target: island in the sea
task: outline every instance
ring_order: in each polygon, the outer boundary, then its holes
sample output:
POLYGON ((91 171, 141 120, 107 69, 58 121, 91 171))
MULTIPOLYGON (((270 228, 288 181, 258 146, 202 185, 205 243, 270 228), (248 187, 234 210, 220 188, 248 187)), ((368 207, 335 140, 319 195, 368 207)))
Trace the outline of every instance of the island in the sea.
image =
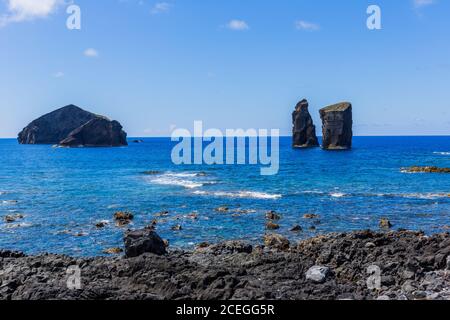
POLYGON ((118 121, 112 121, 103 116, 92 113, 82 109, 74 105, 68 105, 43 116, 33 121, 18 134, 18 140, 20 144, 48 144, 57 145, 65 147, 115 147, 127 145, 127 135, 118 121))

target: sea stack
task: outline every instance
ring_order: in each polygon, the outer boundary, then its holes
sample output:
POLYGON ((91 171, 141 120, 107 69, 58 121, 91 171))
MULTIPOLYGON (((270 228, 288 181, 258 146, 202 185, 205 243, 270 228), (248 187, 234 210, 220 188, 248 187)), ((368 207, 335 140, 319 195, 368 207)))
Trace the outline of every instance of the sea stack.
POLYGON ((309 105, 307 100, 305 98, 296 105, 295 110, 292 115, 293 121, 293 148, 304 148, 315 147, 319 146, 318 140, 316 134, 316 129, 313 123, 313 121, 308 109, 309 105))
POLYGON ((353 123, 352 116, 352 107, 351 103, 343 102, 326 107, 320 110, 320 114, 322 121, 323 140, 322 147, 326 150, 349 150, 352 146, 352 127, 353 123))
POLYGON ((45 115, 33 121, 18 134, 18 142, 21 144, 56 144, 68 147, 111 147, 127 145, 126 134, 122 129, 122 126, 116 121, 112 121, 105 117, 84 110, 74 105, 68 105, 45 115))

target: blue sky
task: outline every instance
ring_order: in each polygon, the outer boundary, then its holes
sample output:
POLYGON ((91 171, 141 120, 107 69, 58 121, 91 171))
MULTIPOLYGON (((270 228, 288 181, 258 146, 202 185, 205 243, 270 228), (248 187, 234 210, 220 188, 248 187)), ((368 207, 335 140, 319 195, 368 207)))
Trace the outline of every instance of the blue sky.
POLYGON ((192 128, 194 120, 202 120, 207 128, 279 128, 283 134, 291 134, 291 113, 297 101, 306 97, 310 102, 310 110, 320 133, 319 108, 346 99, 354 104, 354 130, 356 135, 411 135, 450 134, 450 1, 440 0, 341 0, 176 0, 172 1, 128 0, 76 0, 72 2, 80 6, 82 15, 82 30, 67 30, 66 25, 68 4, 58 0, 0 0, 0 137, 12 137, 33 119, 56 108, 72 103, 120 121, 130 136, 169 136, 171 127, 192 128), (378 4, 382 11, 382 30, 368 30, 366 26, 366 10, 369 4, 378 4))

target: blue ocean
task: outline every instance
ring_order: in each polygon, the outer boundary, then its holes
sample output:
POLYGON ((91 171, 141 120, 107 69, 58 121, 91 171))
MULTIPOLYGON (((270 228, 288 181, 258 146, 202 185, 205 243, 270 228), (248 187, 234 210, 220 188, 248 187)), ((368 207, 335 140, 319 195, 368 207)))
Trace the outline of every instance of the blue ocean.
POLYGON ((346 152, 327 152, 320 149, 296 150, 291 149, 291 138, 280 139, 280 173, 273 176, 261 176, 259 165, 174 165, 171 160, 171 151, 175 143, 168 138, 145 138, 142 143, 134 143, 122 148, 87 148, 73 149, 55 148, 45 145, 19 145, 15 139, 0 139, 0 248, 19 250, 31 254, 46 252, 60 253, 78 256, 99 256, 105 248, 121 247, 123 233, 126 228, 142 228, 157 219, 157 232, 170 242, 170 247, 191 248, 202 241, 212 243, 230 239, 241 239, 259 244, 266 231, 266 212, 273 210, 282 216, 277 232, 294 241, 324 233, 378 228, 380 218, 388 218, 395 228, 422 230, 429 234, 447 231, 450 221, 450 174, 412 174, 403 172, 401 168, 416 165, 432 165, 450 168, 450 137, 355 137, 353 150, 346 152), (131 225, 124 227, 115 226, 113 216, 116 211, 130 211, 136 216, 131 225), (23 215, 21 219, 8 223, 2 218, 8 215, 23 215), (294 224, 303 227, 303 232, 290 232, 294 224), (229 207, 229 212, 218 212, 214 209, 223 206, 229 207), (304 219, 305 213, 318 215, 317 219, 304 219), (95 226, 100 221, 107 223, 106 227, 100 229, 95 226), (179 232, 171 229, 176 225, 183 226, 179 232), (167 211, 167 215, 158 214, 167 211))

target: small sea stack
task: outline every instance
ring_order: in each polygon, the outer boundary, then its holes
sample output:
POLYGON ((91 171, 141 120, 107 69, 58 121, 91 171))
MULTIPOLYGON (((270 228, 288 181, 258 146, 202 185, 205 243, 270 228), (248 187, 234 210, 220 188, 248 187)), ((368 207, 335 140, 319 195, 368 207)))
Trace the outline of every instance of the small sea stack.
POLYGON ((308 101, 305 98, 296 105, 295 110, 292 115, 293 123, 293 148, 301 148, 318 147, 319 145, 318 140, 316 134, 316 129, 311 116, 308 109, 309 105, 308 101))
POLYGON ((324 108, 320 110, 320 114, 322 121, 323 140, 322 147, 326 150, 349 150, 352 146, 352 138, 353 134, 352 129, 353 122, 352 117, 352 107, 351 103, 345 102, 335 104, 324 108))

